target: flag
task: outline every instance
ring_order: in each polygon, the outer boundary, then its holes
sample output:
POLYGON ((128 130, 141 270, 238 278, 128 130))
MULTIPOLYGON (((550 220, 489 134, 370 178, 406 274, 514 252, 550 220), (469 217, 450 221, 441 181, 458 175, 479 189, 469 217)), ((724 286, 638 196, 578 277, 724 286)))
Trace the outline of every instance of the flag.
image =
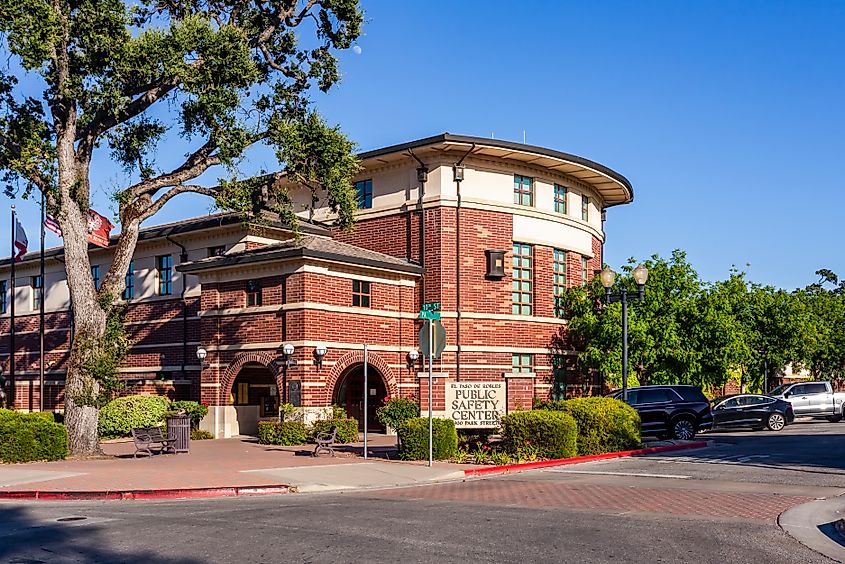
POLYGON ((27 251, 28 241, 26 234, 19 220, 15 218, 15 236, 14 247, 18 250, 18 254, 14 258, 15 262, 20 262, 27 251))
POLYGON ((113 226, 109 220, 92 209, 89 209, 88 226, 87 225, 88 235, 88 241, 93 244, 103 247, 109 247, 109 233, 113 226))
POLYGON ((62 236, 62 231, 57 221, 52 217, 46 214, 46 218, 44 223, 46 228, 60 237, 62 236))

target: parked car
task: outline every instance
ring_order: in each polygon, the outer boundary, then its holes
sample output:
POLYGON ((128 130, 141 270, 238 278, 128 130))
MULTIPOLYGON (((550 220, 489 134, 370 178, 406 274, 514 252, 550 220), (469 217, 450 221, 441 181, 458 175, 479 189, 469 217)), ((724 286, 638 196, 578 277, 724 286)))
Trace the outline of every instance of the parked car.
MULTIPOLYGON (((628 403, 640 414, 642 434, 686 440, 693 439, 696 433, 711 428, 713 421, 710 404, 699 387, 688 385, 656 385, 630 388, 628 392, 628 403)), ((609 394, 616 399, 622 400, 622 390, 609 394)))
POLYGON ((767 428, 773 431, 779 431, 794 421, 794 414, 792 405, 784 400, 757 394, 742 394, 740 395, 723 396, 712 400, 713 428, 727 428, 747 426, 757 429, 767 428))
POLYGON ((826 417, 829 421, 834 422, 842 420, 845 415, 845 393, 834 393, 831 384, 827 382, 803 382, 801 383, 786 384, 779 386, 770 392, 770 396, 789 402, 792 406, 796 417, 826 417))

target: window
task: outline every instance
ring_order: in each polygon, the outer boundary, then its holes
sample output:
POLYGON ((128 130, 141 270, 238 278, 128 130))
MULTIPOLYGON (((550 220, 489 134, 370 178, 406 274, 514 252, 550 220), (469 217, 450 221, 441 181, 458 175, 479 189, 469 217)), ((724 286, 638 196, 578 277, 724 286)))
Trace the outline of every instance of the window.
POLYGON ((528 206, 533 206, 533 178, 518 175, 514 175, 514 203, 516 204, 528 206))
POLYGON ((124 300, 132 300, 135 296, 135 278, 134 259, 130 261, 130 263, 127 272, 125 276, 125 287, 122 296, 124 300))
POLYGON ((581 260, 581 285, 584 286, 589 282, 588 277, 588 257, 582 255, 581 260))
POLYGON ((352 305, 356 307, 370 307, 371 290, 370 286, 370 282, 365 281, 353 280, 352 291, 352 305))
POLYGON ((652 403, 663 403, 672 401, 671 396, 663 389, 641 389, 639 392, 638 404, 652 403))
POLYGON ((0 283, 0 314, 5 314, 7 311, 7 306, 8 302, 7 293, 8 290, 7 285, 8 284, 6 280, 2 280, 0 283))
POLYGON ((95 289, 99 291, 101 283, 100 276, 100 269, 99 265, 91 265, 91 273, 95 289))
POLYGON ((248 307, 253 306, 261 306, 263 302, 262 288, 256 280, 249 280, 246 284, 246 304, 248 307))
POLYGON ((565 250, 553 249, 553 294, 555 314, 560 316, 563 312, 562 302, 562 297, 566 289, 566 264, 567 254, 565 250))
POLYGON ((805 384, 805 389, 804 394, 823 394, 828 392, 826 385, 822 383, 816 383, 814 384, 805 384))
POLYGON ((533 360, 534 362, 533 354, 522 354, 512 353, 512 373, 533 373, 533 360))
POLYGON ((372 184, 372 179, 366 179, 368 180, 359 181, 354 183, 354 187, 357 194, 358 204, 358 209, 368 209, 372 208, 372 199, 373 195, 372 184))
POLYGON ((554 355, 552 359, 553 363, 553 377, 552 400, 566 400, 567 372, 565 358, 563 355, 554 355))
POLYGON ((40 275, 38 276, 31 276, 32 300, 32 310, 40 310, 41 304, 43 297, 43 281, 40 275))
POLYGON ((581 216, 583 221, 589 221, 589 215, 590 199, 588 196, 582 195, 581 216))
POLYGON ((554 187, 554 211, 558 213, 565 214, 567 213, 566 199, 567 193, 567 188, 561 185, 555 184, 554 187))
POLYGON ((512 266, 512 314, 528 315, 532 315, 533 293, 532 289, 533 277, 533 246, 519 243, 514 243, 513 247, 512 266))
POLYGON ((158 295, 172 295, 172 256, 168 255, 156 256, 156 265, 158 277, 158 295))
POLYGON ((207 252, 207 256, 210 257, 220 256, 226 253, 226 249, 225 245, 216 246, 208 247, 207 252))
POLYGON ((237 405, 249 405, 250 385, 248 382, 236 382, 236 384, 233 388, 232 395, 232 404, 237 405))

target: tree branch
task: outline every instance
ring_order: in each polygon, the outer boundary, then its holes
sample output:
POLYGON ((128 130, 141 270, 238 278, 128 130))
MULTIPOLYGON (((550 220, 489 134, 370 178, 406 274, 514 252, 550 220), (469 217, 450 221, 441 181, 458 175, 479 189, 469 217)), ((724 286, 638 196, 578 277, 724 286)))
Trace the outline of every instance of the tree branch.
POLYGON ((196 185, 187 185, 181 184, 171 188, 160 197, 149 205, 146 210, 142 211, 139 217, 139 221, 142 222, 156 213, 171 199, 176 196, 183 193, 196 193, 208 196, 213 198, 217 196, 217 191, 213 188, 196 185))
POLYGON ((181 184, 200 175, 209 168, 220 163, 220 158, 212 154, 217 148, 215 143, 210 140, 199 149, 189 156, 182 165, 168 173, 136 183, 128 189, 130 198, 134 199, 146 194, 151 197, 160 189, 181 184))

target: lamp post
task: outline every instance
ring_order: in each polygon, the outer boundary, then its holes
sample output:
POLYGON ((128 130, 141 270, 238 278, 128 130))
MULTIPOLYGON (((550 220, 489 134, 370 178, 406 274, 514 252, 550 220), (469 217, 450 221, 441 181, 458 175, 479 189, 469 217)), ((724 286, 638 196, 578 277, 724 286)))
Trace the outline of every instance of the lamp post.
POLYGON ((293 344, 287 343, 283 345, 282 351, 284 356, 283 371, 283 403, 288 404, 288 395, 287 372, 289 367, 297 364, 296 360, 292 358, 295 348, 293 344))
MULTIPOLYGON (((605 296, 606 303, 610 304, 618 301, 622 303, 622 331, 623 335, 622 348, 622 382, 623 388, 622 397, 623 401, 627 402, 628 349, 627 328, 627 305, 629 298, 627 289, 624 285, 619 293, 612 293, 611 291, 616 279, 616 273, 606 265, 600 275, 601 282, 606 291, 605 296)), ((637 285, 638 290, 637 294, 631 296, 630 299, 640 301, 644 300, 644 287, 647 281, 648 275, 648 269, 642 265, 639 265, 633 270, 632 275, 637 285)))
POLYGON ((415 349, 411 349, 407 354, 407 362, 408 370, 412 369, 416 363, 419 357, 419 352, 415 349))

